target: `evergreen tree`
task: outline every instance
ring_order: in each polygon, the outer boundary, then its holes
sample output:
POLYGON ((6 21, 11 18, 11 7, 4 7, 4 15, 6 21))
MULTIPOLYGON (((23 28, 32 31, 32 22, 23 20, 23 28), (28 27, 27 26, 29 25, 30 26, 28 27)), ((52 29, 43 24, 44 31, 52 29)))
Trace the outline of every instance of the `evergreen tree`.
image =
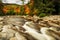
POLYGON ((51 14, 55 11, 54 6, 54 0, 35 0, 35 4, 34 5, 36 6, 34 6, 37 10, 38 8, 39 13, 38 11, 38 15, 43 14, 47 14, 47 15, 51 14))

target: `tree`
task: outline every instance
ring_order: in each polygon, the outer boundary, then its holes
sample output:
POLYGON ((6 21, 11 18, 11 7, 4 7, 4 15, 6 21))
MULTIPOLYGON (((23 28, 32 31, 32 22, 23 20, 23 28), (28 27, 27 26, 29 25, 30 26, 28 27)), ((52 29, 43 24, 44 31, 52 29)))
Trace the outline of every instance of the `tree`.
POLYGON ((2 0, 0 0, 0 15, 3 15, 3 10, 2 12, 3 7, 2 0))
POLYGON ((48 15, 53 13, 55 11, 54 6, 54 0, 35 0, 34 2, 35 2, 34 6, 35 5, 34 7, 37 9, 38 9, 39 12, 37 12, 39 16, 41 13, 46 14, 48 15))

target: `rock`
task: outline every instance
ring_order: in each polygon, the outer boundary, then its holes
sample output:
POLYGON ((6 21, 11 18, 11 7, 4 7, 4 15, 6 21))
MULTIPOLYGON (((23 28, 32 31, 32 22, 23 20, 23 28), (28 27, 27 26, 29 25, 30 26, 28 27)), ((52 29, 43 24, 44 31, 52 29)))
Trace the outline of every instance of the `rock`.
POLYGON ((2 17, 0 17, 0 21, 1 21, 5 18, 2 17))
POLYGON ((6 38, 7 36, 7 34, 3 32, 0 32, 0 37, 8 39, 6 38))
POLYGON ((12 28, 11 30, 11 27, 14 27, 10 25, 7 25, 3 26, 2 30, 3 28, 2 32, 5 32, 7 35, 8 40, 9 38, 13 37, 16 32, 16 30, 15 32, 12 28))
POLYGON ((48 16, 41 18, 37 16, 19 16, 15 15, 17 16, 4 16, 0 17, 0 40, 60 40, 60 16, 48 16))
POLYGON ((51 29, 44 27, 42 28, 40 29, 42 30, 40 30, 42 34, 46 37, 47 40, 56 40, 51 34, 51 32, 49 30, 51 29))
POLYGON ((18 40, 27 40, 24 36, 17 32, 16 34, 15 32, 15 35, 17 39, 18 40))
POLYGON ((36 31, 36 30, 32 28, 27 25, 29 22, 26 22, 22 27, 26 30, 26 34, 27 33, 38 40, 46 40, 44 36, 36 31))
POLYGON ((8 40, 17 40, 16 37, 13 37, 8 40))
POLYGON ((0 25, 4 25, 3 20, 2 22, 1 20, 0 25))
POLYGON ((19 18, 15 17, 14 18, 10 18, 6 19, 7 23, 10 24, 17 25, 21 25, 25 23, 25 19, 21 18, 17 17, 19 18))
POLYGON ((34 15, 32 18, 33 21, 36 22, 40 19, 38 16, 34 15))
POLYGON ((31 21, 27 23, 26 21, 27 24, 26 25, 38 31, 40 30, 39 25, 38 24, 31 21))
POLYGON ((3 28, 3 25, 0 25, 0 29, 3 28))
POLYGON ((60 26, 57 24, 50 22, 48 22, 48 24, 49 26, 58 27, 60 28, 60 26))

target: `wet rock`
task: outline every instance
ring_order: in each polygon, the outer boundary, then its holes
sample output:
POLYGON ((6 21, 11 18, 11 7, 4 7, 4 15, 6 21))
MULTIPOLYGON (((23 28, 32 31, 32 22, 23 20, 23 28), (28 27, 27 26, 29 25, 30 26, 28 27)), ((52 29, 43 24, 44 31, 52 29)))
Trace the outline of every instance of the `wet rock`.
POLYGON ((0 17, 0 21, 2 21, 4 18, 5 17, 0 17))
POLYGON ((16 32, 17 31, 15 31, 12 29, 10 28, 14 27, 9 25, 4 25, 2 29, 2 32, 6 33, 7 35, 8 40, 9 38, 13 37, 16 32))
POLYGON ((44 27, 42 28, 40 29, 42 30, 40 30, 44 36, 45 36, 47 40, 57 40, 50 34, 52 33, 48 31, 51 29, 44 27))
POLYGON ((3 21, 2 22, 1 20, 0 25, 3 25, 3 21))
POLYGON ((50 22, 48 22, 48 25, 51 26, 56 27, 60 27, 60 26, 54 23, 50 22))
POLYGON ((17 39, 18 40, 27 40, 24 36, 17 32, 16 34, 15 32, 15 35, 17 39))
POLYGON ((22 18, 17 17, 19 18, 15 17, 11 18, 13 17, 10 18, 7 18, 6 20, 8 24, 19 25, 20 25, 24 24, 26 20, 22 18))
POLYGON ((13 37, 8 40, 17 40, 16 37, 13 37))
POLYGON ((40 29, 38 24, 31 21, 27 23, 26 21, 27 24, 26 25, 32 28, 37 30, 38 32, 40 29))
POLYGON ((33 15, 35 16, 19 16, 15 15, 17 16, 4 16, 0 17, 0 40, 57 40, 55 39, 60 40, 60 16, 48 16, 41 18, 40 17, 33 15))
POLYGON ((29 22, 26 22, 22 27, 26 30, 26 34, 27 33, 38 40, 46 40, 42 34, 38 33, 35 29, 31 28, 27 25, 29 22))

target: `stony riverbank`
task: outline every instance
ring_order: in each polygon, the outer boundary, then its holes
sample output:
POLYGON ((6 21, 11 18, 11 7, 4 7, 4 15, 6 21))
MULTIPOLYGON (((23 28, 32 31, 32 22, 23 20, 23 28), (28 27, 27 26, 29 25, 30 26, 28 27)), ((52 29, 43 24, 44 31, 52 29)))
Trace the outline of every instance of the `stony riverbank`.
POLYGON ((48 16, 41 18, 36 16, 30 17, 32 16, 1 16, 0 19, 0 40, 60 40, 60 15, 56 15, 54 16, 48 16))

